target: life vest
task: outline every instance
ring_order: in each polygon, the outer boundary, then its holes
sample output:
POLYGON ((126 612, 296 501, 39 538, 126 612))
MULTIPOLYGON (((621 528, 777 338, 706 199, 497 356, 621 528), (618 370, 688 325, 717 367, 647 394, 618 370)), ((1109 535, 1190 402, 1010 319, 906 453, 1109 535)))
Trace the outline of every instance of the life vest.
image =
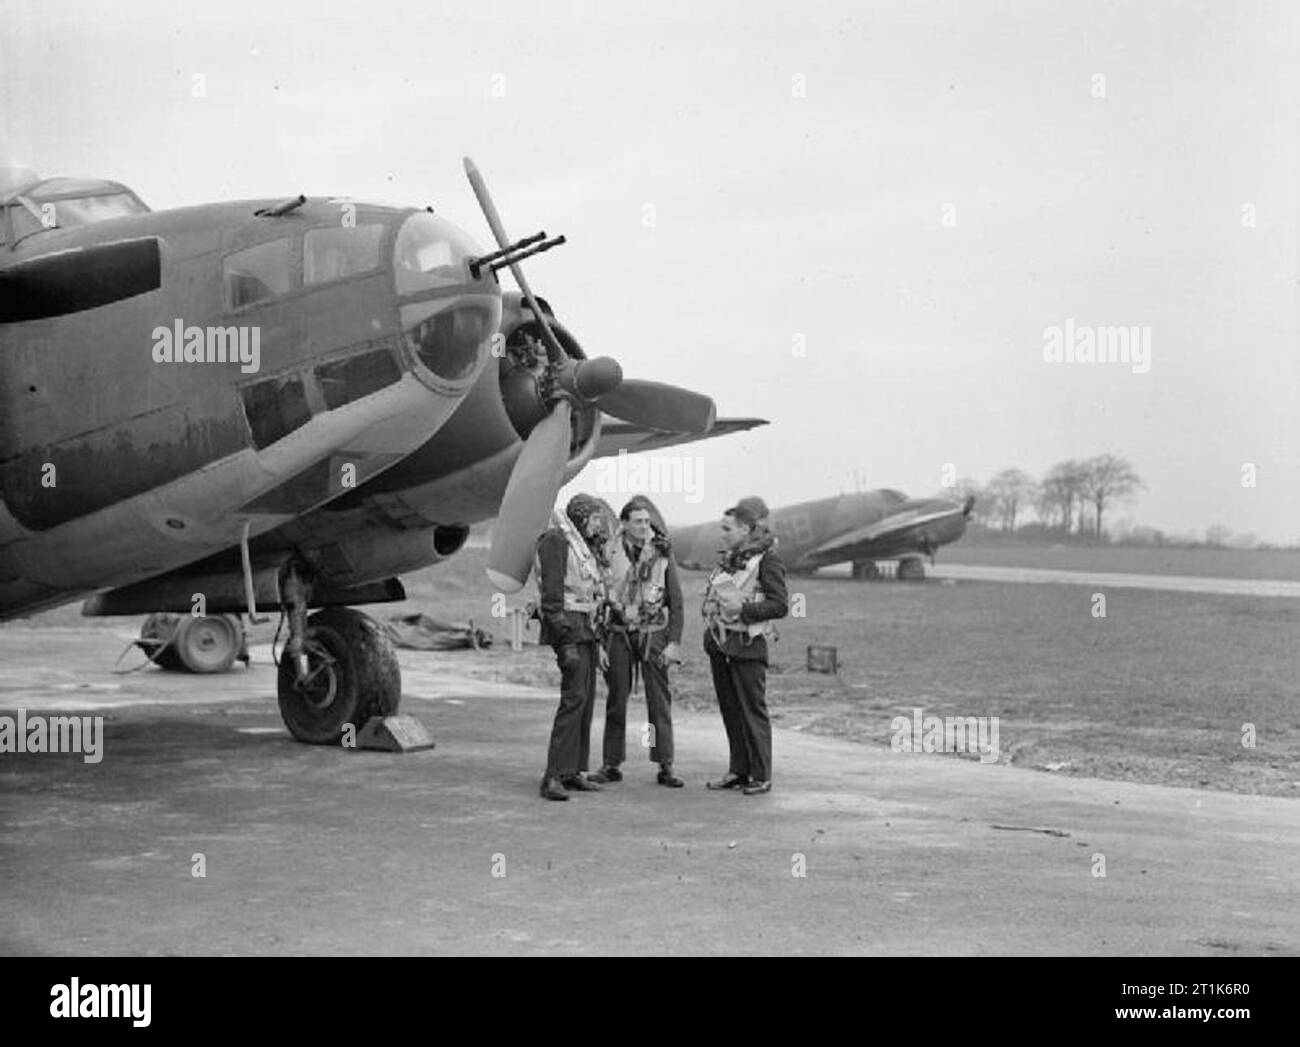
MULTIPOLYGON (((597 612, 605 601, 607 589, 605 575, 585 539, 581 537, 565 513, 557 509, 552 514, 553 523, 565 536, 569 546, 564 579, 564 610, 588 614, 597 612)), ((540 559, 535 551, 534 566, 540 590, 541 582, 541 572, 540 559)))
POLYGON ((764 552, 759 552, 750 557, 740 569, 732 573, 725 572, 721 566, 715 567, 709 577, 702 609, 703 615, 719 646, 723 645, 727 631, 745 634, 747 644, 759 636, 770 636, 773 630, 772 623, 768 621, 746 623, 738 619, 727 621, 722 618, 720 604, 716 594, 716 588, 729 583, 739 591, 745 603, 756 603, 766 598, 759 584, 759 569, 764 552))
MULTIPOLYGON (((652 539, 645 541, 636 562, 631 561, 621 533, 615 537, 610 563, 609 592, 611 600, 623 615, 627 628, 648 632, 658 631, 667 627, 668 619, 666 574, 669 560, 655 547, 652 539)), ((619 627, 611 625, 617 631, 622 631, 619 627)))

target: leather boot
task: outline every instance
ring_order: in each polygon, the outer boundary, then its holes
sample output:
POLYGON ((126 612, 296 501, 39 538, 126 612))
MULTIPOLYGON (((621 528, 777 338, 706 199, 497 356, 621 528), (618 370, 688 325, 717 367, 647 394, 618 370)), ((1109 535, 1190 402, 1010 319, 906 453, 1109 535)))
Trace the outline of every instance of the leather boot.
POLYGON ((661 769, 657 777, 658 784, 674 788, 679 788, 684 786, 684 780, 673 772, 672 762, 661 762, 661 769))
POLYGON ((542 798, 558 801, 567 801, 569 797, 563 788, 559 779, 555 777, 544 777, 541 782, 539 793, 542 798))
POLYGON ((597 792, 602 790, 601 785, 589 780, 583 773, 579 772, 578 773, 559 779, 564 789, 576 791, 593 791, 597 792))

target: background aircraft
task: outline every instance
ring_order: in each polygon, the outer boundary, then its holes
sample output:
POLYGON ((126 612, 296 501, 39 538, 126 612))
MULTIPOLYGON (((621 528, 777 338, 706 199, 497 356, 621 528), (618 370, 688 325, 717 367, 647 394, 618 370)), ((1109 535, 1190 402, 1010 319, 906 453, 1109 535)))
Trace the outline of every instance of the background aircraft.
MULTIPOLYGON (((932 558, 941 545, 957 540, 964 532, 974 501, 973 497, 961 503, 935 498, 910 500, 897 490, 882 489, 812 501, 774 510, 767 523, 778 537, 780 554, 789 571, 804 572, 846 561, 853 563, 853 577, 863 579, 879 576, 876 560, 899 559, 898 579, 921 579, 926 575, 918 553, 932 558)), ((720 543, 718 523, 709 523, 671 529, 675 556, 681 566, 707 568, 715 564, 720 543)))
POLYGON ((507 593, 522 587, 559 488, 593 458, 633 447, 648 434, 659 446, 765 424, 756 418, 717 423, 711 398, 655 382, 624 380, 616 360, 588 357, 545 302, 533 296, 518 261, 564 242, 541 234, 510 242, 477 170, 466 160, 467 175, 498 245, 483 252, 464 231, 428 209, 384 207, 339 199, 254 200, 151 212, 130 189, 110 181, 18 176, 0 190, 0 621, 87 596, 87 615, 173 612, 205 623, 187 630, 195 668, 221 663, 213 650, 231 641, 222 614, 284 610, 289 634, 278 667, 279 709, 292 734, 304 742, 337 743, 345 727, 396 711, 401 692, 397 656, 375 621, 345 605, 403 599, 399 575, 455 554, 475 522, 497 517, 488 566, 491 582, 507 593), (503 293, 496 275, 510 268, 521 291, 503 293), (603 413, 621 420, 605 433, 603 413))

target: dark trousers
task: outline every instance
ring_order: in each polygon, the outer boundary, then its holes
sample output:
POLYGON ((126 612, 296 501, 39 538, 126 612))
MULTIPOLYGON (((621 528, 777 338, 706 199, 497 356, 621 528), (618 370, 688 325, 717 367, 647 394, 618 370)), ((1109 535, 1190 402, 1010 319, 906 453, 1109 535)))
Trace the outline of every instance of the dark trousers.
POLYGON ((597 648, 594 641, 555 647, 557 663, 562 675, 560 702, 554 719, 548 751, 546 777, 566 777, 588 769, 591 724, 594 706, 597 671, 597 648))
POLYGON ((653 732, 649 755, 651 762, 672 764, 674 754, 670 691, 667 668, 657 660, 666 643, 667 630, 660 630, 649 634, 644 640, 637 634, 611 633, 608 643, 609 666, 606 675, 608 690, 603 747, 604 764, 617 767, 626 759, 626 721, 628 701, 633 682, 634 667, 639 665, 645 689, 648 720, 653 732))
POLYGON ((761 660, 732 658, 710 653, 710 663, 714 685, 730 748, 729 772, 759 781, 772 780, 772 751, 771 726, 765 699, 766 666, 761 660))

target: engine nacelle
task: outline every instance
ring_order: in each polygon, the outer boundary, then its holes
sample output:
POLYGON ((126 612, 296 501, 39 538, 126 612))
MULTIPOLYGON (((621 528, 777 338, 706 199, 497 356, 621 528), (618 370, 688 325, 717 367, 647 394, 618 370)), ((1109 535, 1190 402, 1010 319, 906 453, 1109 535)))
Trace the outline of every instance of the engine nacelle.
MULTIPOLYGON (((357 531, 336 542, 300 550, 315 572, 309 606, 316 607, 387 602, 405 599, 405 592, 396 575, 422 568, 451 556, 463 546, 469 534, 468 525, 439 526, 408 529, 376 539, 371 532, 357 531)), ((242 571, 198 565, 193 566, 93 596, 82 606, 84 616, 132 615, 157 612, 192 613, 198 594, 202 594, 206 614, 246 612, 247 600, 242 571)), ((253 572, 254 597, 259 611, 280 610, 279 574, 283 562, 260 563, 253 572)))
MULTIPOLYGON (((408 457, 359 489, 330 503, 325 512, 378 511, 404 527, 453 522, 468 524, 494 518, 522 443, 546 414, 550 388, 540 324, 517 292, 504 294, 502 326, 493 351, 499 366, 485 368, 468 395, 436 435, 408 457)), ((591 404, 575 409, 566 481, 576 475, 589 460, 599 436, 600 410, 591 404)), ((579 343, 561 323, 552 319, 547 303, 538 301, 563 349, 574 359, 587 359, 579 343)))

